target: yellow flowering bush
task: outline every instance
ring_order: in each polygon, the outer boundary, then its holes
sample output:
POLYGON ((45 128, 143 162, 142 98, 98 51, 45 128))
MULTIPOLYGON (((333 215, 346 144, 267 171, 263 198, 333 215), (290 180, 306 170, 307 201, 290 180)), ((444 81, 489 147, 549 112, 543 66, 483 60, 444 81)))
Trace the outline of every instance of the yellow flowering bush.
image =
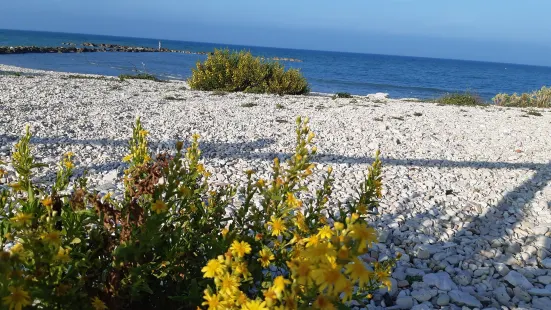
POLYGON ((305 94, 309 92, 309 86, 306 80, 297 69, 293 69, 285 70, 283 66, 277 62, 269 62, 253 56, 250 52, 231 52, 227 50, 216 50, 210 55, 204 63, 198 62, 196 68, 192 70, 192 75, 188 82, 192 89, 208 91, 216 90, 233 92, 238 91, 258 93, 291 94, 296 95, 301 94, 305 94))
POLYGON ((298 118, 296 131, 297 141, 294 155, 284 163, 275 158, 270 179, 255 178, 255 171, 246 171, 248 182, 238 193, 238 186, 213 186, 209 184, 210 174, 200 160, 199 137, 195 134, 184 149, 184 142, 177 142, 175 152, 151 156, 147 141, 148 133, 137 119, 129 145, 129 154, 123 159, 129 164, 122 180, 125 189, 123 198, 114 199, 110 194, 103 196, 89 189, 85 175, 75 179, 73 172, 75 154, 65 153, 59 163, 53 184, 34 184, 33 169, 44 166, 33 159, 29 128, 14 148, 11 162, 17 174, 11 175, 0 165, 0 173, 18 181, 0 187, 0 305, 9 309, 37 308, 52 309, 140 309, 163 308, 253 309, 334 308, 346 306, 350 299, 365 303, 375 289, 391 285, 388 278, 395 259, 379 262, 371 260, 367 254, 377 235, 375 230, 368 225, 366 216, 381 196, 380 162, 377 157, 360 187, 356 199, 345 205, 331 203, 333 178, 331 168, 326 172, 323 184, 311 199, 307 198, 309 179, 315 169, 312 159, 317 150, 313 144, 314 136, 305 120, 298 118))
POLYGON ((299 199, 308 191, 305 185, 314 168, 310 158, 317 152, 312 143, 314 135, 309 129, 307 120, 303 121, 299 118, 297 122, 297 144, 295 153, 284 166, 276 158, 273 165, 272 180, 253 179, 254 172, 249 172, 249 181, 244 193, 247 201, 236 211, 238 220, 229 224, 225 238, 232 236, 232 244, 225 253, 211 259, 202 270, 204 278, 213 278, 213 285, 205 290, 203 306, 208 309, 334 309, 346 306, 349 300, 368 301, 372 292, 384 286, 390 287, 390 273, 396 259, 391 259, 381 262, 371 261, 367 254, 371 245, 377 241, 377 232, 367 224, 366 216, 371 209, 376 206, 381 195, 381 162, 377 156, 358 192, 357 199, 346 205, 338 205, 335 212, 323 212, 330 208, 328 204, 332 191, 332 168, 328 169, 322 188, 316 191, 316 199, 304 200, 299 199), (254 196, 261 196, 258 204, 253 203, 254 196))

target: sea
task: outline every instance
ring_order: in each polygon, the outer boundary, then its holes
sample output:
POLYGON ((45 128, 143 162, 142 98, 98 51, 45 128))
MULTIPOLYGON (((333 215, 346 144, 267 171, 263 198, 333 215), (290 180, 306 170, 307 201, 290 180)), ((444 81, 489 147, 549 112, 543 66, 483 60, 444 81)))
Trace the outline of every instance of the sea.
MULTIPOLYGON (((474 93, 488 101, 497 93, 529 92, 551 84, 551 67, 487 62, 385 55, 293 49, 167 40, 83 34, 9 30, 0 30, 0 46, 59 46, 68 42, 79 44, 86 42, 116 44, 130 46, 157 47, 160 40, 163 47, 178 50, 187 50, 197 52, 208 52, 218 48, 228 48, 232 50, 247 50, 256 56, 300 59, 301 62, 281 62, 288 68, 299 68, 310 84, 312 92, 325 93, 347 92, 356 95, 363 95, 379 92, 388 93, 391 98, 414 98, 431 99, 448 93, 465 92, 474 93)), ((35 54, 0 55, 0 63, 35 69, 115 76, 125 73, 145 72, 167 79, 188 79, 197 62, 206 60, 206 55, 171 53, 118 53, 35 54)))

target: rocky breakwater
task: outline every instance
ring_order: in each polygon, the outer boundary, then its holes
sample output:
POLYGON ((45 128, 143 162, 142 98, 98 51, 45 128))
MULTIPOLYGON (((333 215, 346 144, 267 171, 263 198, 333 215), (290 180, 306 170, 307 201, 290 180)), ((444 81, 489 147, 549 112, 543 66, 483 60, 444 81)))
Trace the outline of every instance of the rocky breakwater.
POLYGON ((95 52, 155 52, 176 53, 180 53, 204 55, 209 54, 209 52, 196 52, 175 50, 164 48, 141 47, 135 46, 128 46, 113 44, 98 44, 85 42, 81 46, 83 47, 78 47, 73 43, 64 43, 64 45, 68 45, 68 47, 63 46, 55 47, 29 46, 0 46, 0 54, 15 54, 38 53, 72 53, 95 52))
MULTIPOLYGON (((75 53, 98 52, 129 52, 133 53, 148 52, 179 53, 185 54, 204 55, 212 54, 212 52, 200 51, 180 50, 164 48, 145 47, 135 46, 129 46, 114 44, 85 42, 81 44, 77 44, 72 42, 63 42, 61 46, 54 47, 34 46, 0 46, 0 55, 5 54, 50 53, 75 53)), ((280 57, 273 57, 268 60, 294 62, 303 62, 299 59, 280 57)))

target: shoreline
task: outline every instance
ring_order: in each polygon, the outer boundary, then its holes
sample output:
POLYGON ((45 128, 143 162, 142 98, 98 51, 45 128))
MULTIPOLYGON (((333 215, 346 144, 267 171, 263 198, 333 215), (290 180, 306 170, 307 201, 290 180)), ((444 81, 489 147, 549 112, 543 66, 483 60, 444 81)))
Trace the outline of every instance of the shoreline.
POLYGON ((295 117, 309 116, 319 154, 312 159, 316 166, 311 184, 322 185, 323 170, 333 166, 335 180, 334 195, 329 206, 346 202, 360 184, 376 150, 381 150, 383 169, 383 197, 378 211, 380 215, 369 218, 381 235, 372 255, 381 258, 399 252, 403 254, 391 278, 392 286, 387 299, 385 290, 378 291, 373 298, 374 309, 386 309, 388 300, 406 309, 419 305, 436 308, 445 305, 500 308, 506 298, 509 307, 539 307, 543 294, 551 293, 551 248, 548 242, 551 232, 551 162, 551 111, 542 109, 542 116, 528 116, 522 108, 449 106, 392 99, 376 102, 368 97, 340 98, 334 99, 324 96, 283 96, 259 94, 190 91, 185 82, 172 80, 164 83, 145 80, 87 79, 67 78, 72 74, 0 65, 0 70, 17 70, 28 73, 41 73, 33 78, 0 75, 0 161, 8 162, 6 169, 11 172, 10 155, 13 144, 20 138, 26 124, 30 125, 35 157, 49 167, 39 170, 38 179, 51 181, 60 156, 69 151, 75 153, 75 170, 77 175, 88 169, 89 186, 104 195, 112 191, 115 197, 121 197, 120 179, 126 166, 121 160, 126 153, 133 122, 139 116, 145 129, 150 132, 150 148, 153 154, 173 149, 176 140, 188 143, 192 134, 199 133, 202 159, 214 185, 246 183, 246 169, 256 169, 259 177, 267 178, 274 158, 286 159, 294 148, 295 117))

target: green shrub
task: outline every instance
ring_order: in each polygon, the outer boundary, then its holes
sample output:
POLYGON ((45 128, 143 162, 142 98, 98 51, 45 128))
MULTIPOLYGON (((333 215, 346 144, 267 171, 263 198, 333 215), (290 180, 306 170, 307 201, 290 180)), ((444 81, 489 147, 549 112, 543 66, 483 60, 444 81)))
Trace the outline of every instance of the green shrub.
POLYGON ((485 105, 484 101, 478 96, 474 94, 466 92, 467 93, 459 93, 447 94, 433 101, 439 104, 446 105, 474 106, 479 105, 485 105))
POLYGON ((238 91, 256 93, 290 94, 295 95, 309 93, 309 87, 306 80, 297 69, 284 70, 284 66, 276 62, 268 62, 252 56, 251 52, 231 52, 227 50, 217 50, 212 54, 208 56, 207 60, 203 63, 198 62, 188 82, 192 89, 207 91, 212 91, 216 90, 232 92, 238 91))
POLYGON ((350 93, 344 92, 339 92, 335 94, 337 98, 352 98, 352 95, 350 93))
POLYGON ((122 81, 124 81, 128 79, 134 79, 149 80, 157 82, 161 82, 164 81, 157 78, 157 77, 151 74, 147 73, 141 73, 137 74, 123 74, 119 75, 119 79, 122 81))
MULTIPOLYGON (((381 195, 381 163, 377 156, 358 192, 357 198, 349 203, 337 206, 336 211, 325 215, 333 190, 332 168, 328 169, 313 198, 306 198, 307 187, 316 166, 310 161, 316 152, 308 122, 299 118, 297 122, 295 154, 283 165, 275 158, 270 179, 255 178, 255 171, 246 171, 247 185, 241 189, 239 205, 236 186, 212 186, 209 182, 210 174, 200 160, 199 137, 195 135, 186 150, 182 142, 177 142, 175 155, 164 153, 153 158, 148 148, 147 133, 138 119, 129 142, 129 154, 122 159, 129 164, 123 178, 124 198, 116 199, 109 194, 103 197, 88 188, 86 178, 71 179, 74 166, 72 153, 65 154, 59 164, 54 184, 33 184, 32 170, 43 165, 33 159, 29 130, 15 146, 12 162, 18 181, 0 190, 0 295, 6 307, 17 309, 31 305, 46 309, 193 309, 199 306, 213 307, 221 302, 230 310, 262 304, 268 309, 334 305, 343 309, 350 299, 365 307, 373 291, 390 284, 390 275, 396 259, 364 263, 359 257, 367 254, 376 239, 376 230, 368 225, 368 212, 377 205, 381 195)), ((0 176, 8 173, 0 168, 0 176)))
POLYGON ((531 93, 524 93, 519 95, 515 93, 511 95, 506 94, 502 93, 498 94, 492 99, 493 103, 500 106, 517 107, 535 107, 542 108, 551 107, 551 87, 545 87, 545 86, 538 90, 531 93))

